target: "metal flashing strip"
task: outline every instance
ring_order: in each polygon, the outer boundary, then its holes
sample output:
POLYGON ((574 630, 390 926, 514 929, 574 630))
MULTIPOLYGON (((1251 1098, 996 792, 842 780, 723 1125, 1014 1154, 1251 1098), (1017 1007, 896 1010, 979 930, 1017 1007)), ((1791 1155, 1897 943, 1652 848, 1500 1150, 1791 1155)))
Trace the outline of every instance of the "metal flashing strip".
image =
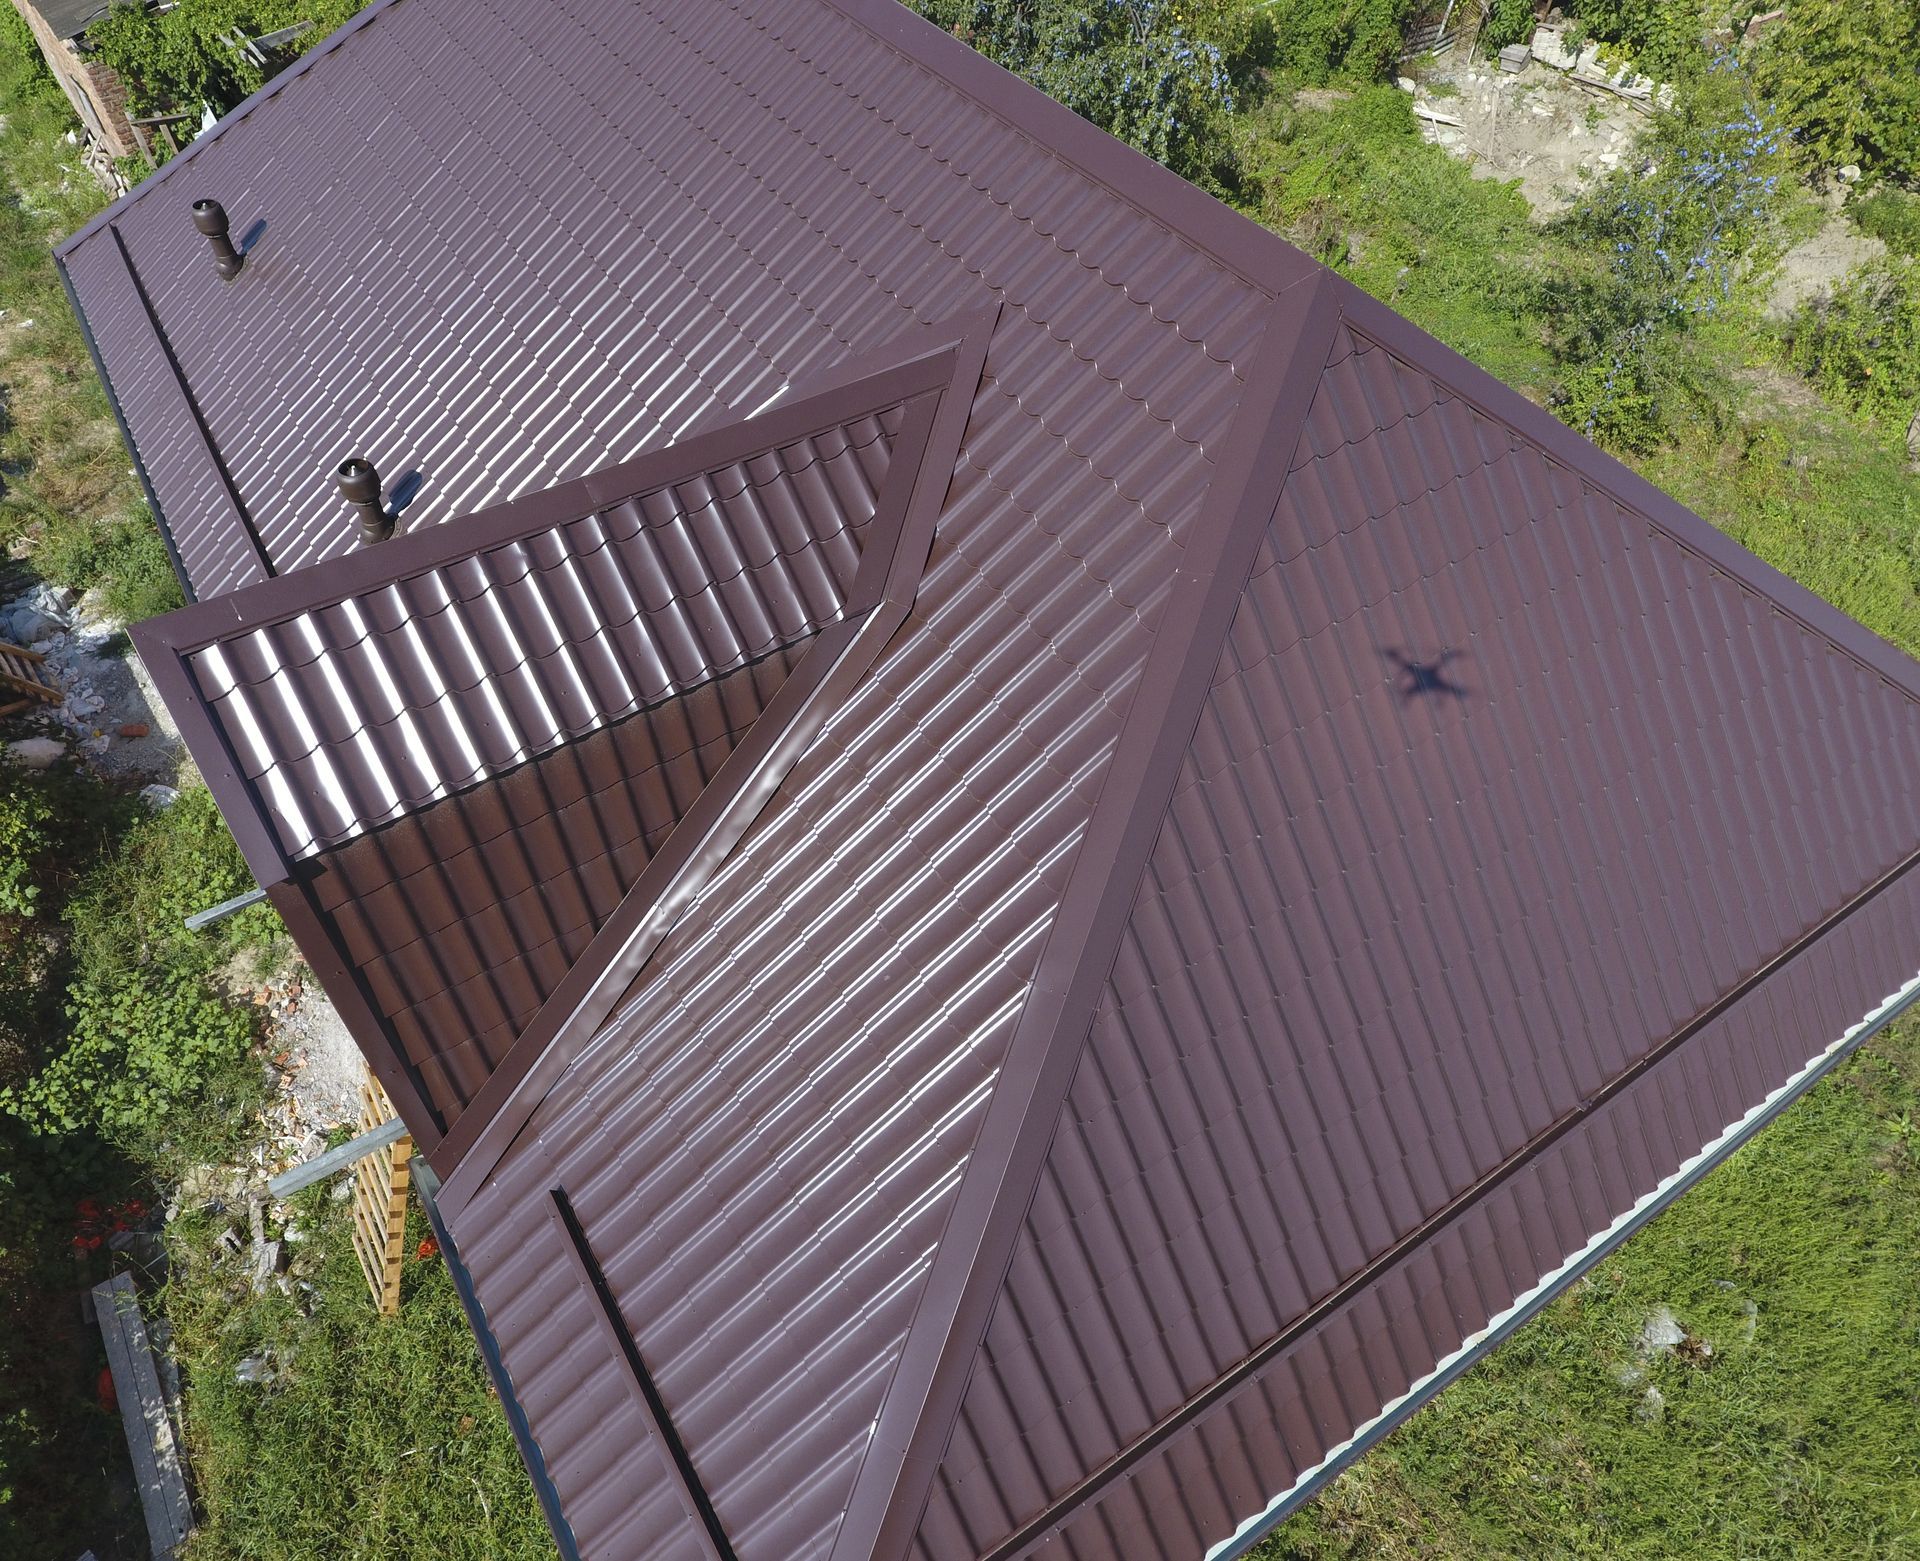
POLYGON ((153 482, 135 442, 124 407, 109 375, 100 348, 62 255, 56 250, 54 262, 96 374, 106 394, 110 409, 186 603, 193 604, 197 597, 160 503, 153 482))
POLYGON ((1767 1126, 1878 1031, 1920 1001, 1920 973, 1913 978, 1687 1162, 1484 1327, 1310 1469, 1206 1553, 1205 1561, 1237 1561, 1361 1456, 1543 1310, 1551 1302, 1767 1126))
POLYGON ((549 1191, 554 1217, 562 1228, 579 1275, 595 1299, 607 1339, 628 1368, 630 1386, 636 1391, 636 1404, 651 1433, 667 1453, 681 1503, 694 1523, 708 1561, 736 1561, 735 1553, 685 1445, 674 1426, 666 1404, 644 1360, 565 1189, 556 1185, 549 1191))
POLYGON ((1106 981, 1244 585, 1272 514, 1340 319, 1323 274, 1271 306, 1258 359, 1139 678, 1101 785, 1099 802, 1076 848, 1068 880, 926 1279, 831 1553, 831 1561, 900 1561, 911 1552, 919 1522, 1004 1279, 1106 981))
POLYGON ((952 477, 999 309, 956 322, 939 358, 948 368, 945 383, 911 404, 843 620, 825 630, 656 855, 435 1152, 452 1216, 457 1219, 569 1064, 643 975, 653 952, 706 879, 724 861, 824 721, 872 664, 906 619, 931 549, 936 521, 952 477))
POLYGON ((278 574, 190 385, 172 345, 135 266, 129 248, 117 225, 108 225, 117 256, 189 416, 252 551, 267 578, 278 574))

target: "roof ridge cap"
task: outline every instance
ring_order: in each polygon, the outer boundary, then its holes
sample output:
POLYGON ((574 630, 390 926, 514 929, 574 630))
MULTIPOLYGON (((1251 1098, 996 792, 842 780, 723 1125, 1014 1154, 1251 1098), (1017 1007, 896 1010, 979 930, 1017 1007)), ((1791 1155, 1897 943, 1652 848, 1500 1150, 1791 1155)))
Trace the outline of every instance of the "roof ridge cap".
POLYGON ((1341 316, 1331 274, 1321 271, 1312 286, 1272 304, 1262 348, 1138 680, 1093 813, 1069 867, 1067 883, 924 1285, 830 1555, 830 1561, 903 1561, 909 1552, 1023 1222, 1151 849, 1161 826, 1210 681, 1311 408, 1341 316))

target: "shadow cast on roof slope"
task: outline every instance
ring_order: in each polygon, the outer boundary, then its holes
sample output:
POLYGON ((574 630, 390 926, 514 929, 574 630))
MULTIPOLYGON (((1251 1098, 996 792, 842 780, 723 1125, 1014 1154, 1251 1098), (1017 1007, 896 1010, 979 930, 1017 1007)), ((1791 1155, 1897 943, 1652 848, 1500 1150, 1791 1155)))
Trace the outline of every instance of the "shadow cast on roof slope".
POLYGON ((886 0, 536 0, 511 8, 384 0, 61 252, 134 446, 203 603, 140 638, 244 849, 431 1151, 440 1204, 580 1555, 704 1561, 1096 1561, 1235 1553, 1919 992, 1920 669, 1390 312, 886 0), (321 476, 349 449, 429 478, 409 537, 355 554, 321 476), (178 206, 205 193, 270 235, 225 292, 178 206), (667 534, 624 596, 575 583, 667 534))

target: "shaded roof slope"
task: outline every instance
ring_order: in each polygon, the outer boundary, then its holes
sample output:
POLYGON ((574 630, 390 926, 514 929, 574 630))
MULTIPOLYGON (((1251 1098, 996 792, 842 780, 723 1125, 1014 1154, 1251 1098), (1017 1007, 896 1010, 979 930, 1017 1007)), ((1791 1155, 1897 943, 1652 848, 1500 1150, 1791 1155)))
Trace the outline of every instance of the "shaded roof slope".
MULTIPOLYGON (((1627 1147, 1619 1164, 1562 1169, 1538 1203, 1488 1195, 1672 1048, 1689 1044, 1758 971, 1780 1004, 1818 1003, 1814 967, 1773 968, 1912 857, 1920 838, 1897 776, 1920 758, 1914 696, 1708 555, 1700 523, 1641 514, 1388 347, 1343 327, 1237 611, 1057 1126, 919 1538, 928 1561, 976 1557, 1069 1508, 1085 1483, 1257 1357, 1307 1404, 1358 1406, 1398 1394, 1403 1360, 1429 1368, 1487 1314, 1376 1293, 1383 1262, 1426 1247, 1464 1199, 1480 1200, 1494 1247, 1522 1248, 1544 1271, 1593 1231, 1697 1147, 1641 1113, 1684 1113, 1686 1140, 1709 1141, 1753 1103, 1703 1065, 1625 1103, 1604 1129, 1627 1147), (1366 1318, 1375 1340, 1347 1359, 1285 1346, 1333 1306, 1366 1318)), ((1786 1077, 1861 1016, 1858 1003, 1788 1045, 1742 1026, 1770 1064, 1731 1069, 1754 1083, 1786 1077)), ((1920 967, 1920 947, 1888 918, 1866 942, 1869 999, 1894 991, 1920 967)), ((1067 1551, 1077 1557, 1139 1554, 1081 1522, 1067 1551)))
MULTIPOLYGON (((141 640, 246 850, 431 1149, 441 1203, 580 1553, 597 1558, 1181 1557, 1238 1543, 1586 1260, 1914 990, 1916 668, 1347 285, 884 0, 542 0, 511 9, 384 0, 62 252, 186 569, 205 591, 286 569, 141 640), (474 765, 287 668, 355 654, 393 578, 514 541, 532 565, 488 572, 484 597, 547 592, 536 532, 577 553, 607 506, 831 428, 845 479, 805 502, 809 557, 859 541, 837 599, 707 647, 664 699, 569 721, 555 692, 617 686, 527 672, 548 642, 503 614, 476 618, 478 699, 529 686, 554 720, 472 718, 474 765), (618 804, 665 797, 622 848, 568 858, 492 1031, 449 929, 434 829, 544 831, 586 798, 585 759, 628 734, 639 758, 602 782, 618 804), (350 557, 323 475, 348 450, 428 475, 414 535, 350 557), (251 717, 182 658, 331 603, 330 629, 257 660, 251 717), (268 222, 239 282, 222 294, 179 205, 201 193, 268 222), (345 946, 338 906, 418 879, 419 958, 345 946), (532 490, 677 435, 613 493, 593 479, 446 527, 479 497, 532 490), (389 741, 388 784, 332 785, 320 772, 389 741), (669 756, 653 726, 680 715, 702 741, 669 756), (845 391, 892 372, 897 395, 845 391)), ((676 621, 685 581, 633 621, 676 621)), ((512 921, 505 881, 475 896, 512 921)))

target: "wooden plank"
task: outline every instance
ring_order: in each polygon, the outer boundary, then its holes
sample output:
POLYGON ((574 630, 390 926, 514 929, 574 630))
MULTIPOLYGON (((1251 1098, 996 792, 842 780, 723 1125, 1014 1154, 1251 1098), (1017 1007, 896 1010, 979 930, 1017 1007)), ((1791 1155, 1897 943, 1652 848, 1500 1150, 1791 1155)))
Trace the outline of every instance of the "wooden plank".
MULTIPOLYGON (((354 1169, 354 1246, 377 1309, 386 1315, 399 1310, 404 1254, 406 1200, 410 1182, 411 1139, 402 1132, 360 1159, 354 1169)), ((363 1087, 362 1136, 377 1132, 395 1120, 393 1106, 376 1079, 363 1087)))
POLYGON ((192 1530, 192 1515, 177 1443, 136 1293, 128 1275, 120 1274, 92 1289, 96 1313, 106 1348, 134 1468, 154 1561, 170 1561, 192 1530))

